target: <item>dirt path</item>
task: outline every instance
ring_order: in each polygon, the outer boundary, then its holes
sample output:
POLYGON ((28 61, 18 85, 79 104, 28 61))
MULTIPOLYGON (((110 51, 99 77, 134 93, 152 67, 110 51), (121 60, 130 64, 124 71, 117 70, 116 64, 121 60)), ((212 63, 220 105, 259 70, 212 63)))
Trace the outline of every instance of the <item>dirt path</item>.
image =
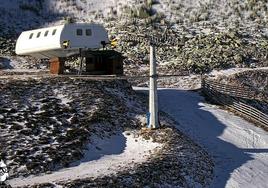
POLYGON ((159 100, 161 109, 171 115, 174 119, 180 123, 178 129, 182 131, 206 149, 213 157, 216 165, 215 170, 215 177, 211 187, 255 187, 262 188, 267 187, 268 183, 268 136, 267 132, 228 112, 220 109, 216 106, 205 103, 202 97, 197 93, 175 89, 163 89, 159 91, 159 100))

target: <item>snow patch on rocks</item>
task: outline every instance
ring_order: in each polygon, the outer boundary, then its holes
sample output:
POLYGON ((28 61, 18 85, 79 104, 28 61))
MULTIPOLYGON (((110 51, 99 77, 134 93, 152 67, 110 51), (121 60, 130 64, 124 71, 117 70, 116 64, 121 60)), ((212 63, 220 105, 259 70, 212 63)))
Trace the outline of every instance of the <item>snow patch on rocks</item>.
POLYGON ((145 140, 140 137, 135 136, 132 132, 122 132, 124 133, 115 135, 108 139, 100 139, 98 138, 94 139, 92 144, 88 145, 88 149, 84 156, 86 156, 80 160, 78 165, 55 172, 49 174, 38 176, 33 176, 28 178, 22 179, 13 179, 9 182, 13 187, 26 186, 31 186, 38 183, 39 184, 45 183, 49 181, 50 183, 55 182, 70 180, 74 180, 79 178, 92 177, 97 177, 116 173, 122 168, 126 169, 126 167, 130 169, 134 167, 134 164, 145 162, 149 158, 151 153, 158 149, 162 147, 161 144, 152 142, 152 140, 145 140))

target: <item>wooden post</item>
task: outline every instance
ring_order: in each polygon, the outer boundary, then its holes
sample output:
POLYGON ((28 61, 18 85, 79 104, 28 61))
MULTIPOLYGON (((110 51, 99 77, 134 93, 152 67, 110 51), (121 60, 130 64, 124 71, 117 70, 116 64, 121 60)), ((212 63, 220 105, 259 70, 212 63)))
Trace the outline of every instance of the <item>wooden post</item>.
POLYGON ((79 48, 79 66, 78 75, 81 75, 82 74, 83 64, 82 50, 83 49, 79 48))
POLYGON ((64 72, 64 60, 65 62, 64 58, 61 58, 60 57, 56 58, 50 59, 50 73, 53 74, 63 74, 64 72))

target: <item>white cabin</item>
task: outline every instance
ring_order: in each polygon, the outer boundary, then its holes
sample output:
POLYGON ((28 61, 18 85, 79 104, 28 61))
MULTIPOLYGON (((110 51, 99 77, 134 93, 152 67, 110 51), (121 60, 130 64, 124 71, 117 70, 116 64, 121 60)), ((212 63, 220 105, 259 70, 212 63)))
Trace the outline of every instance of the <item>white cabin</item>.
POLYGON ((67 57, 71 55, 78 54, 80 48, 85 50, 90 49, 95 49, 102 48, 104 44, 109 42, 108 36, 107 32, 103 26, 97 24, 87 23, 71 23, 62 25, 45 28, 27 31, 22 32, 17 40, 15 52, 19 55, 29 55, 41 59, 46 58, 63 57, 67 57))

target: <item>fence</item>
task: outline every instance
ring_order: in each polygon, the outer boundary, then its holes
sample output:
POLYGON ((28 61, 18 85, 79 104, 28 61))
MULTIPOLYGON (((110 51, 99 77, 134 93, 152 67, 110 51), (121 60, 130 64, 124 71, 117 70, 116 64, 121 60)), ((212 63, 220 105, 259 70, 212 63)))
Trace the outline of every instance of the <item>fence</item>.
POLYGON ((247 87, 239 87, 231 85, 219 83, 219 82, 209 80, 205 79, 202 79, 202 89, 204 94, 208 96, 213 100, 218 103, 223 105, 234 111, 247 119, 257 123, 267 128, 268 128, 268 114, 266 114, 257 109, 250 105, 243 102, 243 99, 249 99, 254 100, 259 99, 256 91, 254 91, 247 87))
POLYGON ((204 79, 202 79, 202 83, 205 84, 205 87, 230 96, 243 98, 250 99, 257 99, 261 100, 263 99, 259 97, 259 93, 256 91, 255 91, 248 87, 242 86, 237 86, 225 84, 220 83, 220 82, 204 79))

